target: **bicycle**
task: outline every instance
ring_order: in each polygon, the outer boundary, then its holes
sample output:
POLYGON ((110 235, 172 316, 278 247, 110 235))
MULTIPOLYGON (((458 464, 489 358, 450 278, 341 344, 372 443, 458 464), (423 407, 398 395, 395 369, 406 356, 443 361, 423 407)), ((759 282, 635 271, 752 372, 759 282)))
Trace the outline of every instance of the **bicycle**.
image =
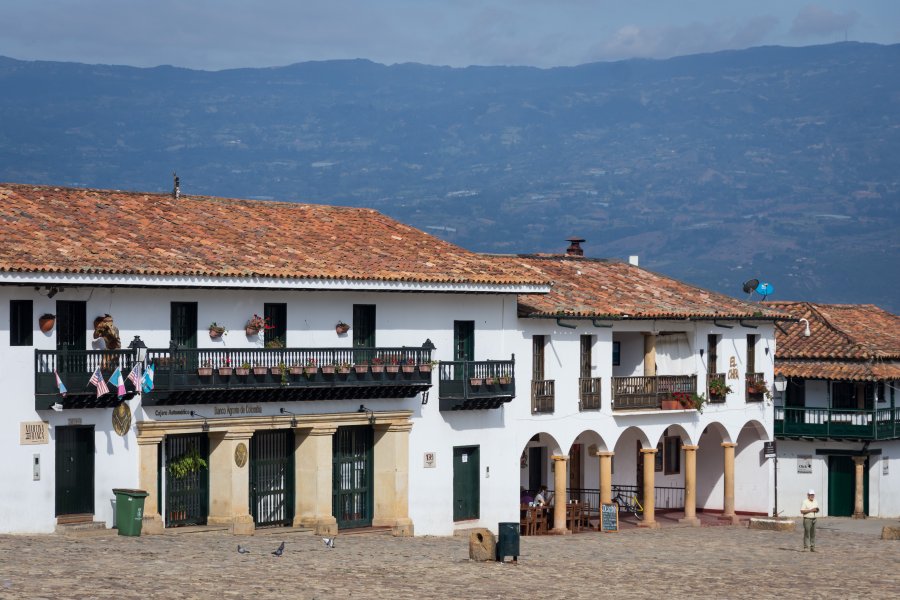
POLYGON ((642 520, 643 508, 636 495, 632 493, 628 493, 626 494, 619 490, 612 501, 617 504, 619 512, 631 512, 637 520, 642 520))

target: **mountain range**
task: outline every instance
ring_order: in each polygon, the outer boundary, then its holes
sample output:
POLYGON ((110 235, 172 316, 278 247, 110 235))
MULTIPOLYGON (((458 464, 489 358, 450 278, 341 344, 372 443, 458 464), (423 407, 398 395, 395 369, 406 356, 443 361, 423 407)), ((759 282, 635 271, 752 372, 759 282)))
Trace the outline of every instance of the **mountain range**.
POLYGON ((586 255, 621 259, 637 254, 643 267, 742 298, 741 283, 752 278, 771 283, 776 299, 871 303, 900 312, 900 45, 841 43, 798 48, 763 47, 659 60, 632 60, 545 69, 525 67, 443 67, 414 64, 383 65, 364 60, 309 62, 282 67, 208 72, 163 66, 151 68, 0 59, 0 181, 167 192, 177 170, 183 195, 203 194, 371 207, 469 249, 487 252, 562 252, 571 236, 585 238, 586 255))

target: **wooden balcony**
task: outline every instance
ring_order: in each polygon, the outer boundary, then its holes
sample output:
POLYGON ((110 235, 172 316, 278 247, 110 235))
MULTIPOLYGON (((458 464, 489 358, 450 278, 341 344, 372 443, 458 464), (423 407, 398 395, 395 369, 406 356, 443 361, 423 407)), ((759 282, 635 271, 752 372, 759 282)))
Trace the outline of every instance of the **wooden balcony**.
MULTIPOLYGON (((147 349, 145 362, 154 366, 154 389, 142 397, 142 406, 209 403, 267 402, 411 397, 431 387, 431 350, 417 347, 383 348, 190 349, 173 347, 166 349, 147 349)), ((114 405, 118 399, 115 389, 97 399, 94 387, 87 384, 98 365, 106 381, 118 366, 126 378, 137 357, 136 350, 58 352, 36 350, 35 393, 37 410, 47 409, 55 402, 62 402, 64 409, 114 405), (64 400, 58 393, 54 373, 58 372, 69 392, 64 400)), ((129 397, 137 393, 131 382, 125 381, 129 397)))
POLYGON ((763 401, 766 395, 766 384, 763 373, 747 373, 745 377, 746 401, 749 402, 759 402, 763 401))
POLYGON ((531 391, 531 405, 533 414, 550 413, 554 412, 555 394, 555 380, 537 380, 532 382, 531 391))
POLYGON ((844 439, 851 440, 887 440, 900 438, 900 407, 871 409, 847 409, 775 406, 775 435, 784 438, 844 439))
POLYGON ((670 376, 639 376, 613 377, 613 410, 660 409, 662 400, 677 392, 693 394, 697 392, 697 379, 695 375, 680 375, 670 376))
POLYGON ((498 408, 515 397, 514 354, 511 360, 463 361, 439 361, 439 409, 443 411, 489 409, 498 408))
POLYGON ((727 394, 714 394, 712 393, 710 384, 714 382, 720 384, 724 390, 726 383, 726 373, 711 373, 707 375, 707 388, 708 402, 713 403, 725 403, 727 394))
POLYGON ((600 410, 601 406, 601 378, 579 378, 579 408, 581 411, 596 410, 600 410))

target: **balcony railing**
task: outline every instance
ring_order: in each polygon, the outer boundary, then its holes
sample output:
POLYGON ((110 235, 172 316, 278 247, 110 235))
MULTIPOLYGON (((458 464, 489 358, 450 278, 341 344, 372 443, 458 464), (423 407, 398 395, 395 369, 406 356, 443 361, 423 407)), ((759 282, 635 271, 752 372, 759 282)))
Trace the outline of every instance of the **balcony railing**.
POLYGON ((726 374, 722 373, 712 373, 707 375, 707 383, 708 401, 711 403, 725 403, 727 394, 723 393, 719 394, 714 394, 712 390, 716 385, 721 386, 717 388, 723 390, 727 387, 726 380, 726 374))
POLYGON ((555 389, 555 380, 532 380, 531 393, 532 414, 546 413, 550 413, 554 412, 555 389))
POLYGON ((581 411, 592 410, 599 410, 601 407, 601 378, 579 378, 579 407, 581 411))
POLYGON ((697 379, 695 375, 666 375, 664 376, 637 376, 613 377, 613 410, 646 409, 660 409, 662 400, 677 392, 693 394, 697 392, 697 379))
POLYGON ((834 438, 869 440, 884 440, 900 438, 900 407, 872 409, 848 409, 775 406, 775 432, 776 436, 793 437, 834 438))
POLYGON ((438 390, 440 410, 466 410, 499 408, 503 403, 511 401, 515 396, 515 359, 513 354, 511 360, 463 361, 439 361, 439 385, 438 390))
MULTIPOLYGON (((172 347, 166 349, 147 349, 146 364, 154 366, 154 386, 152 391, 143 395, 142 405, 218 402, 231 402, 410 397, 431 386, 431 353, 429 349, 413 347, 389 348, 295 348, 195 349, 172 347)), ((118 365, 125 378, 137 358, 136 352, 130 349, 118 351, 57 352, 36 350, 35 392, 37 409, 45 409, 58 400, 68 407, 107 405, 118 400, 114 391, 96 400, 95 388, 87 383, 98 365, 106 381, 118 365), (58 393, 54 372, 58 372, 69 393, 64 401, 58 393)), ((125 386, 131 396, 135 391, 130 381, 125 386)))
POLYGON ((766 385, 763 373, 747 373, 745 377, 746 397, 746 402, 760 402, 764 399, 766 391, 766 385))

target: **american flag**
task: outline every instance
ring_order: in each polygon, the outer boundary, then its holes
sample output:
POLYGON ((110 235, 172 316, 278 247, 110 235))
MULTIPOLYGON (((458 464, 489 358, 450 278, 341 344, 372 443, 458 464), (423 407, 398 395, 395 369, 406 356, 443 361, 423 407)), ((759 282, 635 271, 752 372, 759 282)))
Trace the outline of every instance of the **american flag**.
POLYGON ((131 381, 135 389, 136 390, 140 389, 140 384, 142 376, 141 362, 136 362, 127 377, 127 380, 131 381))
POLYGON ((108 386, 107 386, 102 374, 100 368, 98 367, 93 374, 89 382, 90 385, 94 385, 96 388, 96 396, 99 397, 109 392, 108 386))

